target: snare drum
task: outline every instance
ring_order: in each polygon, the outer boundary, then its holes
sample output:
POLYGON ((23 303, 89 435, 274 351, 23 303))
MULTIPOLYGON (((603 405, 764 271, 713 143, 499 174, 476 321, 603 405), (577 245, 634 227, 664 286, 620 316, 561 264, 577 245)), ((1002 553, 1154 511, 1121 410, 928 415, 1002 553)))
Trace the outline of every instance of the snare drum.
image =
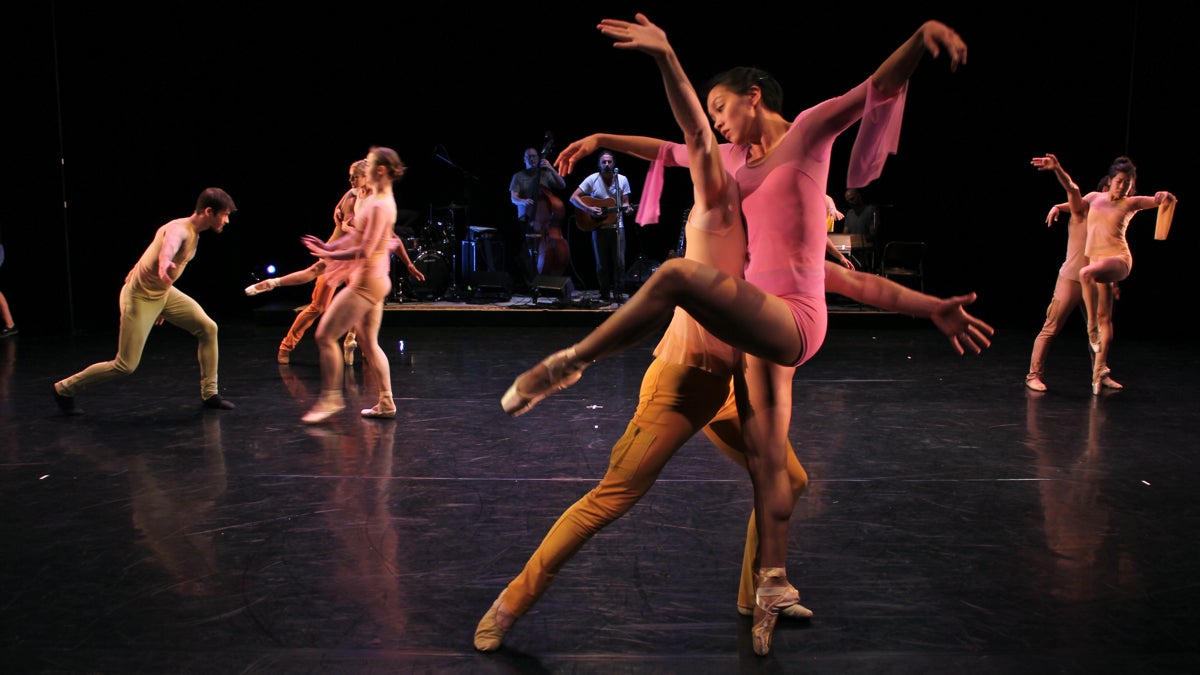
POLYGON ((405 295, 415 300, 432 301, 440 299, 449 287, 452 273, 450 261, 441 253, 437 251, 426 251, 413 260, 414 266, 426 277, 424 281, 420 281, 409 275, 405 295))

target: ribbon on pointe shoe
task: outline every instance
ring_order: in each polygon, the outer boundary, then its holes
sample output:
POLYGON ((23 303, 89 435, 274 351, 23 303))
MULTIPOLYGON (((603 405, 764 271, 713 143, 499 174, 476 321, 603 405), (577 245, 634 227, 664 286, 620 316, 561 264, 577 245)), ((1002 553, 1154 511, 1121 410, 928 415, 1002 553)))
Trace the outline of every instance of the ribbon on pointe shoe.
POLYGON ((754 622, 752 628, 752 640, 755 653, 760 656, 769 654, 774 628, 782 609, 799 603, 799 592, 786 581, 786 573, 784 568, 767 568, 762 570, 756 592, 754 615, 754 622), (763 586, 763 582, 769 579, 783 579, 784 583, 780 585, 763 586))

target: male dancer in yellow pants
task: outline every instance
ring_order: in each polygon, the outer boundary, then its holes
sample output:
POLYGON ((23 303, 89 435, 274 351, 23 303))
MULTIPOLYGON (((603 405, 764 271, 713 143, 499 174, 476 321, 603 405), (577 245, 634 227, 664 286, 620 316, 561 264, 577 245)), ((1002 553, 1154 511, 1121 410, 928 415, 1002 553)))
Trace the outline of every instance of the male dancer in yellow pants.
POLYGON ((55 400, 64 414, 77 415, 84 411, 77 406, 75 396, 88 387, 133 373, 138 366, 151 329, 165 321, 184 329, 197 338, 203 407, 215 409, 234 409, 234 404, 220 396, 218 388, 218 358, 217 325, 196 301, 176 288, 174 284, 196 252, 200 232, 211 230, 220 234, 237 208, 231 197, 221 188, 207 188, 201 193, 191 216, 172 220, 159 228, 152 242, 128 274, 119 295, 120 323, 117 354, 114 360, 96 363, 73 375, 53 384, 55 400))

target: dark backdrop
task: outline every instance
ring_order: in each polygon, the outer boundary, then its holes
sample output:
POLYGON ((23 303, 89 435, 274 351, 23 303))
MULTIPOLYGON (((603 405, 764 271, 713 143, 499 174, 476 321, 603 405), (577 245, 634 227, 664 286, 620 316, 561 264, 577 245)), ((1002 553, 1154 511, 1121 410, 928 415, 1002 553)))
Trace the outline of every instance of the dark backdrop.
MULTIPOLYGON (((593 130, 679 138, 650 58, 616 49, 593 28, 606 15, 628 19, 639 8, 667 30, 696 82, 732 65, 757 65, 774 73, 784 85, 786 116, 857 85, 926 18, 939 18, 959 30, 970 47, 969 63, 952 76, 944 60, 924 62, 911 83, 900 148, 869 192, 883 207, 885 236, 928 241, 927 289, 942 295, 977 290, 979 315, 1030 338, 1040 325, 1065 248, 1065 223, 1047 230, 1042 218, 1064 194, 1053 177, 1030 168, 1030 157, 1053 151, 1083 187, 1091 188, 1115 156, 1128 153, 1138 165, 1140 193, 1169 188, 1183 201, 1168 242, 1152 241, 1154 213, 1138 214, 1128 232, 1136 263, 1117 307, 1121 333, 1172 331, 1197 241, 1188 208, 1196 136, 1182 114, 1196 62, 1194 38, 1184 19, 1156 3, 1126 3, 1102 12, 1092 5, 946 3, 876 9, 841 2, 816 7, 748 0, 721 6, 613 2, 471 8, 463 3, 298 5, 186 1, 147 7, 57 2, 38 6, 9 29, 10 202, 16 205, 3 228, 8 255, 0 279, 24 334, 115 328, 117 293, 125 274, 163 221, 188 214, 200 189, 213 184, 231 191, 240 209, 223 235, 206 234, 179 287, 198 299, 219 322, 261 304, 240 291, 267 261, 288 271, 310 264, 299 235, 330 233, 332 208, 346 187, 346 167, 374 144, 394 147, 411 167, 396 193, 401 204, 433 220, 449 219, 443 207, 458 203, 459 225, 508 226, 514 216, 506 188, 526 146, 541 147, 549 130, 561 146, 593 130)), ((669 174, 661 224, 632 231, 633 247, 658 260, 675 242, 691 190, 683 172, 669 174)), ((841 203, 852 131, 838 140, 828 191, 841 203)), ((639 201, 646 163, 619 157, 639 201)), ((566 179, 571 189, 596 165, 590 163, 566 179)))

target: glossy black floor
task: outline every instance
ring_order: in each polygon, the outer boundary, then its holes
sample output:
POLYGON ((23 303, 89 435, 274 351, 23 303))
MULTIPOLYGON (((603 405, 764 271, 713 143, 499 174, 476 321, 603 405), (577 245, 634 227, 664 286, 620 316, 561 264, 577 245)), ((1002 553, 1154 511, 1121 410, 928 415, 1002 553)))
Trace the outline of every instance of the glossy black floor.
POLYGON ((631 413, 650 342, 591 368, 580 383, 514 420, 502 414, 498 398, 516 374, 585 332, 583 327, 384 327, 399 415, 394 421, 363 421, 355 411, 374 402, 360 364, 347 371, 350 408, 331 425, 312 429, 298 420, 319 390, 315 348, 307 337, 287 367, 274 363, 281 328, 248 322, 221 328, 221 387, 236 411, 201 409, 192 338, 172 328, 155 329, 138 372, 81 394, 84 417, 61 417, 50 395, 50 382, 113 353, 116 335, 0 340, 0 445, 3 449, 3 640, 9 672, 187 673, 735 673, 1109 673, 1200 673, 1200 616, 1197 409, 1200 356, 1189 342, 1141 338, 1117 342, 1112 359, 1126 390, 1091 396, 1082 335, 1065 336, 1055 346, 1045 395, 1022 387, 1033 331, 999 331, 993 348, 979 357, 956 357, 932 327, 833 328, 821 353, 797 372, 792 439, 813 481, 794 513, 789 575, 817 616, 808 623, 780 622, 771 656, 752 654, 748 621, 734 611, 739 558, 751 493, 747 476, 698 437, 685 446, 643 502, 587 545, 494 655, 472 650, 474 625, 564 509, 597 481, 631 413))

